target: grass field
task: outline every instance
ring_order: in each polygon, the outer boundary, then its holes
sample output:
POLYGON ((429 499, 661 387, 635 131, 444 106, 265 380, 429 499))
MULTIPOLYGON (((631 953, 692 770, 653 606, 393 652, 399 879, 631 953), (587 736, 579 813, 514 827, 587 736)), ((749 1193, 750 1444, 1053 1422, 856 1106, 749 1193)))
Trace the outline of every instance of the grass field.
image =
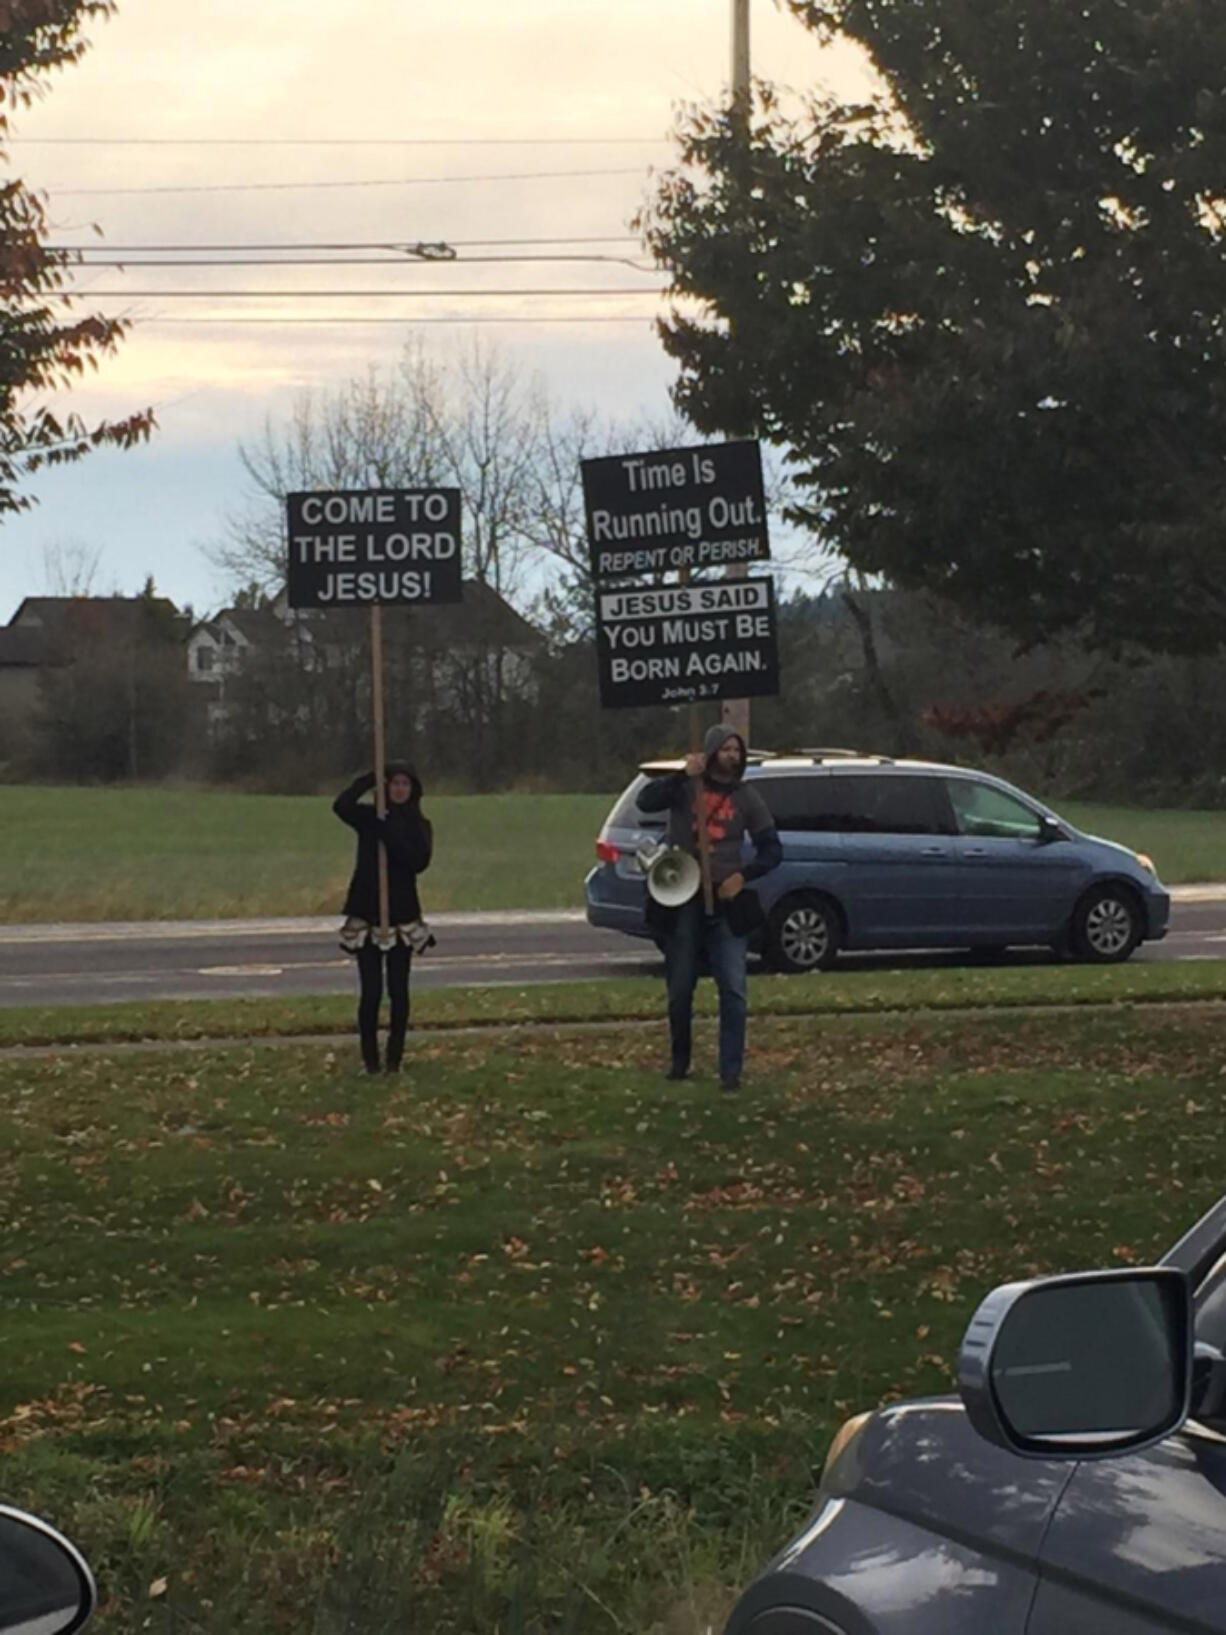
POLYGON ((361 1080, 316 1044, 0 1061, 0 1189, 7 1231, 0 1259, 0 1437, 7 1500, 45 1512, 78 1538, 98 1571, 105 1601, 100 1635, 255 1635, 400 1629, 423 1635, 704 1635, 809 1506, 828 1437, 846 1413, 890 1398, 948 1388, 959 1336, 979 1296, 1001 1279, 1056 1269, 1149 1260, 1219 1195, 1226 1172, 1226 1092, 1216 1009, 1108 1006, 1069 1013, 756 1018, 750 1093, 722 1098, 709 1080, 666 1086, 656 1073, 659 1040, 644 1030, 417 1038, 406 1080, 361 1080))
MULTIPOLYGON (((327 798, 261 796, 172 789, 97 789, 0 786, 0 921, 208 918, 331 913, 338 911, 352 864, 352 835, 332 816, 327 798)), ((423 886, 428 913, 456 909, 573 908, 581 905, 581 882, 593 859, 593 841, 612 800, 604 795, 442 796, 425 803, 436 828, 436 859, 423 886)), ((1226 878, 1226 816, 1210 812, 1148 811, 1069 805, 1065 814, 1077 825, 1151 853, 1166 883, 1226 878)))
MULTIPOLYGON (((134 788, 122 790, 0 787, 0 922, 309 915, 339 912, 353 862, 354 835, 331 814, 329 799, 134 788)), ((593 841, 610 803, 604 796, 494 796, 429 798, 424 805, 435 826, 436 856, 422 889, 429 910, 574 907, 581 903, 581 880, 593 860, 593 841)))

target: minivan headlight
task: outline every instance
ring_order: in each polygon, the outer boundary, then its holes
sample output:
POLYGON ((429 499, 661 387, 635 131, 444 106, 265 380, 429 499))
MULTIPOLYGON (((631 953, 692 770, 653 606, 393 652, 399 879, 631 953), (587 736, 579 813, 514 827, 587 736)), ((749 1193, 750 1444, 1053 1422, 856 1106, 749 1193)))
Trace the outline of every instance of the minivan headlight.
POLYGON ((1156 869, 1152 859, 1147 854, 1141 853, 1135 853, 1137 863, 1145 870, 1156 875, 1156 869))

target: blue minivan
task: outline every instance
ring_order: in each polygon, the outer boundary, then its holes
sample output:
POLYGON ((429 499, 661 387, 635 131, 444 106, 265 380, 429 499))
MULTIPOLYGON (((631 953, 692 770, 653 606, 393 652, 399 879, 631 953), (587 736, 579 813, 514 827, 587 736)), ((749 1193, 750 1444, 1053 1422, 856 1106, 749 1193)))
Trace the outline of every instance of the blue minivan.
MULTIPOLYGON (((751 751, 746 773, 773 813, 782 841, 783 863, 755 884, 767 920, 757 943, 766 961, 778 971, 801 972, 830 967, 841 950, 956 948, 999 951, 1012 946, 1045 946, 1090 962, 1126 961, 1141 942, 1166 936, 1171 903, 1150 859, 1118 844, 1082 833, 1035 799, 992 775, 956 766, 824 750, 784 754, 751 751)), ((617 800, 596 842, 597 863, 585 880, 587 916, 590 924, 648 938, 645 883, 636 853, 662 838, 664 815, 642 813, 636 797, 649 777, 682 768, 680 760, 647 764, 617 800)))

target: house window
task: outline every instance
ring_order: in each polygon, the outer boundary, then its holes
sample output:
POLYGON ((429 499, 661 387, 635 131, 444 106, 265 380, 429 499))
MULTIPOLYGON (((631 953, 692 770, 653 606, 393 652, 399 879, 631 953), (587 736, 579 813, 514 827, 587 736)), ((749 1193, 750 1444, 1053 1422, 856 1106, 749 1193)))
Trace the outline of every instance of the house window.
POLYGON ((201 673, 207 673, 213 671, 215 654, 212 648, 202 645, 195 650, 196 670, 201 673))

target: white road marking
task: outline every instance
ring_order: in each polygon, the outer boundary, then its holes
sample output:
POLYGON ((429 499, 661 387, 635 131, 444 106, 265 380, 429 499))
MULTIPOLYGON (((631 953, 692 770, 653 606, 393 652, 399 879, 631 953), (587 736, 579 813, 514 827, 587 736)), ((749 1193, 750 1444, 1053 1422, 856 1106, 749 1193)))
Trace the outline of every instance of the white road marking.
POLYGON ((284 976, 284 969, 279 966, 254 964, 246 965, 225 965, 199 969, 196 974, 203 976, 232 977, 259 976, 284 976))

